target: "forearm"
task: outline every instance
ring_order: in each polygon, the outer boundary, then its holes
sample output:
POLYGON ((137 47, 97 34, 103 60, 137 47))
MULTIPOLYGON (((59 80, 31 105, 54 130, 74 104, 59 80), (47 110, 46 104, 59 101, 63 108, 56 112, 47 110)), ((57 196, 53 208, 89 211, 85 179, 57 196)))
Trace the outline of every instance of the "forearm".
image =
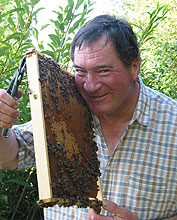
POLYGON ((9 129, 8 132, 8 138, 6 138, 2 137, 1 132, 1 128, 0 130, 0 169, 5 169, 9 170, 11 169, 15 169, 17 168, 18 160, 18 143, 15 134, 12 129, 9 129))

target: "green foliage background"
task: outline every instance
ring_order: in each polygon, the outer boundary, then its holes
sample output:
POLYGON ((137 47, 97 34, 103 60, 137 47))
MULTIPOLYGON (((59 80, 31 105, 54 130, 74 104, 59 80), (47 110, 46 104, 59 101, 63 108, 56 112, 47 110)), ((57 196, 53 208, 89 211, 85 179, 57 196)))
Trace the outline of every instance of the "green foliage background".
MULTIPOLYGON (((39 29, 36 25, 38 21, 37 15, 42 8, 36 9, 38 0, 0 0, 0 78, 1 88, 7 88, 12 76, 18 65, 21 59, 25 54, 27 50, 34 48, 31 40, 31 36, 35 37, 41 52, 48 55, 61 64, 61 66, 71 71, 70 59, 69 55, 70 45, 73 36, 77 30, 86 20, 95 5, 91 0, 67 0, 66 8, 59 6, 55 11, 56 19, 51 19, 49 24, 45 24, 39 29), (49 33, 50 41, 46 47, 43 42, 39 40, 39 33, 52 23, 54 26, 54 33, 49 33)), ((164 0, 162 6, 155 0, 133 0, 135 1, 122 0, 120 5, 119 1, 114 1, 116 10, 108 11, 109 14, 126 17, 132 24, 138 37, 139 43, 141 50, 142 65, 141 76, 145 84, 177 100, 177 46, 176 23, 177 18, 175 13, 177 5, 174 1, 168 0, 164 0)), ((38 192, 35 168, 19 171, 0 171, 0 220, 4 220, 43 219, 43 215, 42 210, 37 206, 38 192)), ((25 77, 20 87, 24 93, 23 97, 20 102, 21 117, 19 123, 23 123, 30 120, 30 109, 27 91, 27 85, 25 77)))
POLYGON ((155 0, 134 0, 130 1, 126 0, 121 0, 122 4, 120 5, 120 1, 116 0, 112 0, 114 3, 114 8, 111 13, 115 15, 120 16, 126 17, 133 26, 135 32, 136 32, 139 42, 141 51, 142 65, 141 76, 145 84, 152 88, 161 92, 177 100, 177 31, 177 12, 177 4, 176 0, 165 0, 161 1, 155 0))

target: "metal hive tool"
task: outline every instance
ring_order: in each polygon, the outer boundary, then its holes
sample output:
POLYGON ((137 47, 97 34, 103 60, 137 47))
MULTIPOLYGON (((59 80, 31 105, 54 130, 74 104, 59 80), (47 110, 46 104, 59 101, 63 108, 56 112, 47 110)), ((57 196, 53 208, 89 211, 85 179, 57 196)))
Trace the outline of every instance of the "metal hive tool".
POLYGON ((33 50, 26 55, 28 83, 29 87, 30 100, 32 120, 34 140, 39 194, 39 205, 42 207, 52 206, 56 204, 60 206, 69 206, 76 205, 79 207, 86 207, 97 208, 102 205, 102 199, 101 190, 98 181, 100 175, 99 164, 97 157, 97 146, 94 140, 92 117, 87 105, 79 93, 75 84, 74 77, 62 68, 53 60, 33 50))

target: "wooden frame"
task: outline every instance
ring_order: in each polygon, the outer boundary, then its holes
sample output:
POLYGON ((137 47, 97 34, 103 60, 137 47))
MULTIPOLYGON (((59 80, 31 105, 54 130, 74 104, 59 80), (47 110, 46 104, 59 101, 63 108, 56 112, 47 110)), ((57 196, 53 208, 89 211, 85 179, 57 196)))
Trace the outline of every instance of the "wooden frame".
MULTIPOLYGON (((51 185, 51 177, 48 151, 47 142, 46 127, 43 102, 42 91, 40 79, 39 62, 39 58, 44 56, 35 50, 31 50, 33 51, 27 53, 26 56, 27 71, 30 101, 31 108, 31 112, 33 131, 35 151, 37 174, 39 193, 39 204, 43 207, 48 206, 52 206, 56 204, 60 205, 64 205, 68 206, 69 200, 68 198, 54 198, 51 185)), ((102 196, 100 179, 98 176, 98 182, 97 182, 99 190, 96 198, 91 198, 91 202, 89 206, 94 208, 101 205, 103 198, 102 196)), ((75 204, 79 207, 82 207, 82 203, 79 199, 75 204)))

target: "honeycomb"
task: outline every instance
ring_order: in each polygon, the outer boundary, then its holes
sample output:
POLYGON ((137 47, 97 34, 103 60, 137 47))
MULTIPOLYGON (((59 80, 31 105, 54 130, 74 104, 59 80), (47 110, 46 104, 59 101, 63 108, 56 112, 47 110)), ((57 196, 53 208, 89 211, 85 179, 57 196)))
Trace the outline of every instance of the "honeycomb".
POLYGON ((59 64, 54 61, 50 58, 42 55, 39 56, 39 68, 42 99, 46 131, 49 166, 50 168, 51 184, 53 199, 47 202, 42 200, 38 201, 41 207, 48 207, 57 204, 66 207, 76 205, 79 207, 87 207, 96 208, 101 206, 102 202, 97 199, 98 188, 97 181, 100 174, 100 164, 97 158, 97 152, 98 148, 94 139, 93 125, 92 116, 85 101, 84 100, 77 89, 74 76, 59 66, 59 64))

